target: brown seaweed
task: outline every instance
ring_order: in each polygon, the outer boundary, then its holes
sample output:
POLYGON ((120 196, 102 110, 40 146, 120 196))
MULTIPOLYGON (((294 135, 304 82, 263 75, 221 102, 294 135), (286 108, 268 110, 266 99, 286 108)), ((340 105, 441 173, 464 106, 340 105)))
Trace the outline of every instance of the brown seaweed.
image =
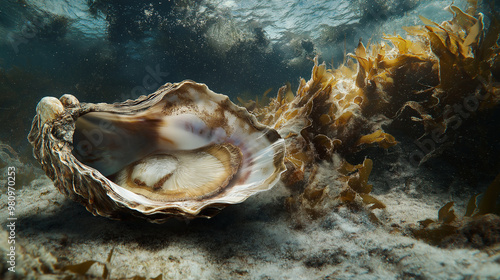
POLYGON ((500 196, 500 173, 488 187, 484 193, 472 197, 469 202, 467 207, 467 211, 464 217, 458 218, 453 209, 454 202, 449 202, 442 207, 438 212, 438 220, 428 219, 419 222, 421 226, 410 228, 411 232, 416 238, 421 239, 431 244, 436 245, 449 247, 450 246, 482 248, 497 244, 500 240, 500 216, 500 205, 498 205, 498 200, 500 196))
MULTIPOLYGON (((450 20, 439 24, 420 16, 424 25, 404 28, 411 37, 407 38, 387 35, 383 38, 393 45, 382 43, 365 46, 361 41, 349 59, 337 69, 327 69, 325 64, 319 64, 316 56, 310 80, 301 79, 295 95, 291 95, 289 87, 282 87, 266 107, 256 106, 253 112, 262 122, 277 129, 287 141, 286 162, 288 170, 281 178, 294 194, 286 202, 288 209, 303 210, 313 219, 326 211, 324 207, 361 201, 371 209, 386 207, 383 203, 370 194, 372 186, 367 183, 372 163, 369 159, 355 165, 348 163, 346 157, 356 154, 368 147, 377 146, 386 149, 398 144, 397 140, 382 128, 399 118, 410 116, 406 121, 422 123, 424 135, 440 140, 449 137, 451 146, 455 137, 459 136, 459 116, 455 106, 465 107, 471 115, 498 105, 500 101, 500 90, 492 75, 493 67, 498 64, 498 49, 497 40, 500 33, 497 20, 493 19, 487 31, 483 25, 483 15, 473 16, 452 5, 448 8, 454 17, 450 20), (317 175, 318 168, 333 168, 332 178, 337 184, 324 183, 317 175), (472 101, 477 103, 473 109, 468 107, 472 101)), ((440 211, 440 222, 448 224, 456 219, 450 203, 440 211)), ((422 162, 432 157, 437 149, 423 155, 418 161, 422 162)))

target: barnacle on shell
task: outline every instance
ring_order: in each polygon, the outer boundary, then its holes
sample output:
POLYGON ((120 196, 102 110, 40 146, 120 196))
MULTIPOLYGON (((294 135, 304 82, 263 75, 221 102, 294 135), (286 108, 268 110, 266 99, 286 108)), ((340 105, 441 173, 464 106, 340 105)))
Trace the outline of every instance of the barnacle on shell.
POLYGON ((253 194, 270 189, 279 179, 284 169, 284 141, 275 130, 259 123, 256 118, 244 109, 233 104, 228 97, 211 91, 203 84, 186 81, 178 84, 166 84, 153 94, 121 103, 109 104, 79 103, 75 96, 65 95, 60 98, 46 97, 41 100, 28 138, 34 148, 34 154, 47 174, 61 192, 84 205, 92 213, 114 218, 119 218, 128 213, 156 222, 161 222, 171 216, 193 217, 210 217, 229 204, 240 203, 253 194))

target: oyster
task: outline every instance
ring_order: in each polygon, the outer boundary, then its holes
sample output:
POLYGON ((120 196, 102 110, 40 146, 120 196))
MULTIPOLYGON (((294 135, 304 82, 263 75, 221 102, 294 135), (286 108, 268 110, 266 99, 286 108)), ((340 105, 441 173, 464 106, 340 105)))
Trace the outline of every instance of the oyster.
POLYGON ((52 97, 45 97, 39 102, 28 139, 34 148, 34 155, 60 191, 74 200, 82 204, 92 213, 111 218, 121 218, 129 213, 155 222, 161 222, 172 216, 191 217, 211 217, 228 205, 239 203, 256 193, 267 190, 276 184, 285 168, 284 161, 285 148, 284 141, 275 130, 259 123, 254 116, 231 102, 227 96, 212 92, 206 85, 188 81, 177 84, 166 84, 153 94, 121 103, 105 104, 80 103, 74 96, 66 94, 59 99, 52 97))

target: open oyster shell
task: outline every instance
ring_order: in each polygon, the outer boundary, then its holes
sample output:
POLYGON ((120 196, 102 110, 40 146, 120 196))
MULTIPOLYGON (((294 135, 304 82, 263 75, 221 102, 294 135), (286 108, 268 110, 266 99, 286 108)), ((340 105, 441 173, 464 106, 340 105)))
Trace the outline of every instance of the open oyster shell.
POLYGON ((211 91, 206 85, 188 81, 177 84, 166 84, 153 94, 116 104, 100 104, 80 103, 73 95, 63 95, 60 99, 45 97, 39 103, 28 139, 34 148, 34 155, 60 191, 74 200, 82 204, 92 213, 111 218, 122 218, 126 213, 142 217, 154 222, 161 222, 172 216, 193 217, 211 217, 228 205, 242 202, 253 194, 270 189, 276 183, 284 169, 284 141, 275 130, 259 123, 254 116, 231 102, 228 97, 211 91))

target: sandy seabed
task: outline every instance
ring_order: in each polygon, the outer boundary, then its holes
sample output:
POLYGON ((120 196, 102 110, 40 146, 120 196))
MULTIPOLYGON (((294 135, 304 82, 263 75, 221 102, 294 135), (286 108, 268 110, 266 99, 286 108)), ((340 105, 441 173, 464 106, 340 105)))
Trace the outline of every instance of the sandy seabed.
MULTIPOLYGON (((452 177, 452 170, 434 170, 423 167, 413 168, 395 163, 377 164, 370 178, 376 197, 387 204, 387 209, 374 210, 382 225, 373 224, 366 211, 341 207, 299 229, 293 226, 293 217, 286 211, 284 201, 289 194, 281 182, 271 190, 257 195, 238 205, 229 206, 213 219, 196 219, 188 222, 172 219, 163 224, 151 224, 142 220, 116 221, 94 216, 82 207, 59 193, 48 178, 41 176, 19 190, 16 197, 16 256, 15 273, 8 271, 9 229, 5 226, 8 215, 8 197, 4 191, 0 197, 0 218, 4 224, 0 233, 1 269, 4 279, 100 279, 106 269, 110 279, 132 278, 137 276, 160 279, 500 279, 500 248, 496 247, 483 250, 460 248, 456 249, 440 248, 415 239, 393 229, 394 225, 403 227, 427 218, 436 218, 438 209, 449 200, 455 201, 457 214, 462 215, 470 195, 461 181, 452 177), (91 260, 96 261, 83 276, 70 271, 71 267, 91 260)), ((383 152, 393 159, 403 152, 396 147, 383 152)))
MULTIPOLYGON (((297 226, 297 213, 288 211, 284 200, 290 196, 290 190, 281 182, 271 190, 252 197, 243 203, 228 207, 212 219, 197 219, 189 221, 172 219, 163 224, 152 224, 142 220, 116 221, 94 216, 79 204, 70 200, 60 193, 38 167, 7 160, 0 150, 0 185, 4 186, 0 194, 0 279, 256 279, 500 279, 500 243, 475 249, 469 245, 448 243, 446 247, 434 246, 413 237, 408 229, 426 219, 437 219, 439 208, 453 200, 458 217, 464 216, 467 201, 475 194, 485 189, 489 182, 478 182, 483 188, 477 190, 462 180, 448 163, 433 158, 420 167, 408 166, 407 156, 416 148, 411 141, 396 137, 400 144, 367 156, 375 162, 368 182, 374 186, 371 194, 388 207, 371 211, 364 207, 337 206, 330 209, 325 215, 313 220, 300 218, 301 227, 297 226), (9 166, 16 167, 15 208, 10 216, 7 171, 9 166), (11 251, 15 253, 15 263, 9 263, 11 251), (379 223, 374 221, 372 214, 376 216, 379 223)), ((335 179, 326 163, 318 163, 318 179, 328 183, 335 179)), ((366 87, 364 72, 361 80, 350 81, 360 89, 366 87)), ((439 89, 454 88, 455 80, 448 80, 448 84, 439 89)), ((356 54, 357 59, 370 61, 366 55, 356 54)), ((366 50, 362 45, 356 51, 363 54, 366 50)), ((432 27, 438 34, 442 28, 432 27)), ((456 73, 452 66, 449 73, 456 73)), ((369 74, 373 69, 364 69, 369 74)), ((416 58, 412 55, 403 58, 416 58)))

